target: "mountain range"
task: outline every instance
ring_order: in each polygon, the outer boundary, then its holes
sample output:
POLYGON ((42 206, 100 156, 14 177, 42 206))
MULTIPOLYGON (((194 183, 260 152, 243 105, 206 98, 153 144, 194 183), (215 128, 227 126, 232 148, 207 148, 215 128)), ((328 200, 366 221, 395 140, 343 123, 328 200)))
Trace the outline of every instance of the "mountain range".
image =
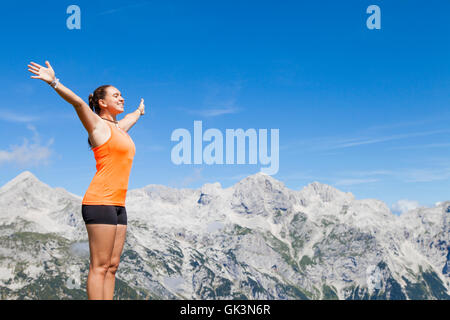
MULTIPOLYGON (((120 299, 408 299, 450 299, 450 201, 444 201, 431 208, 418 208, 399 215, 393 214, 384 202, 373 199, 357 199, 350 193, 346 193, 316 181, 299 190, 292 190, 269 175, 259 173, 247 177, 229 188, 222 188, 219 183, 204 184, 200 189, 177 189, 153 184, 128 191, 126 201, 128 220, 127 237, 117 274, 115 298, 120 299)), ((87 299, 85 287, 89 266, 89 249, 86 230, 81 214, 81 197, 60 188, 53 188, 42 182, 29 171, 24 171, 0 188, 0 299, 87 299)))

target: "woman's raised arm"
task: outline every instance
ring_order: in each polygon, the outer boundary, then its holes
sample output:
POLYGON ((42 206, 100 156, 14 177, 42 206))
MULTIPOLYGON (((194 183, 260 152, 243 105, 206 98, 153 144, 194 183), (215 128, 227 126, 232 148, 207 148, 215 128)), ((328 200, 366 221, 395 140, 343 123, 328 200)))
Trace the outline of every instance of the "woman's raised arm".
POLYGON ((52 86, 59 95, 66 101, 72 105, 75 109, 83 125, 89 134, 94 130, 101 121, 100 117, 78 96, 72 91, 59 82, 59 79, 55 78, 55 73, 52 67, 48 61, 45 61, 47 68, 40 65, 36 63, 32 62, 28 65, 28 70, 32 73, 36 75, 30 78, 40 79, 52 86))

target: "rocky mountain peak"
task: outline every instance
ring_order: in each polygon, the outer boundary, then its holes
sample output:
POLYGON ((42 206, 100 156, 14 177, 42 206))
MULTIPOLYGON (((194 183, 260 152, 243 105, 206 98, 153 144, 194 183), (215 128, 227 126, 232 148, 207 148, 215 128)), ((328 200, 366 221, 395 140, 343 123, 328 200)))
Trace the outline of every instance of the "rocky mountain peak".
POLYGON ((247 192, 251 192, 262 191, 271 192, 275 190, 282 190, 286 188, 284 184, 280 181, 276 179, 271 176, 261 172, 257 173, 249 176, 243 179, 234 185, 233 188, 237 190, 246 190, 247 192))
POLYGON ((345 200, 349 201, 354 200, 353 194, 349 192, 343 192, 329 185, 318 182, 314 182, 309 184, 300 191, 301 194, 307 198, 313 199, 318 198, 323 202, 330 202, 338 200, 345 200))
POLYGON ((28 188, 35 185, 45 185, 34 175, 29 171, 24 171, 8 182, 0 188, 0 192, 4 192, 8 190, 17 188, 22 189, 28 188))

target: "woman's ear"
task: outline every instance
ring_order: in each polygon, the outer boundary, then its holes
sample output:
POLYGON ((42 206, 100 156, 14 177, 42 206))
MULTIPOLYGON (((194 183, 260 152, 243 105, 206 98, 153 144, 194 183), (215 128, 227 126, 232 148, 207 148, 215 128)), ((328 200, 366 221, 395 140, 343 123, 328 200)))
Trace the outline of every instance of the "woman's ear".
POLYGON ((107 104, 106 104, 104 99, 99 99, 98 102, 99 107, 104 108, 108 107, 107 106, 107 104))

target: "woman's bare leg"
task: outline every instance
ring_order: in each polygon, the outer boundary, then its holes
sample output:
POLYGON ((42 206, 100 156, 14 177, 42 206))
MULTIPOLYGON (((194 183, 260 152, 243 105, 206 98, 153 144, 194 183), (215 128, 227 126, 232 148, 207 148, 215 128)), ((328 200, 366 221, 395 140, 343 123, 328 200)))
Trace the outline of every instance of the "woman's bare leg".
POLYGON ((112 300, 114 295, 115 281, 115 274, 118 268, 121 254, 123 249, 126 236, 127 225, 118 224, 115 237, 114 246, 111 258, 111 262, 106 274, 104 283, 103 300, 112 300))
POLYGON ((87 292, 89 300, 101 300, 104 298, 103 294, 104 282, 107 271, 111 264, 111 259, 114 245, 117 226, 116 225, 102 224, 86 224, 89 239, 90 255, 90 265, 87 283, 87 292))

